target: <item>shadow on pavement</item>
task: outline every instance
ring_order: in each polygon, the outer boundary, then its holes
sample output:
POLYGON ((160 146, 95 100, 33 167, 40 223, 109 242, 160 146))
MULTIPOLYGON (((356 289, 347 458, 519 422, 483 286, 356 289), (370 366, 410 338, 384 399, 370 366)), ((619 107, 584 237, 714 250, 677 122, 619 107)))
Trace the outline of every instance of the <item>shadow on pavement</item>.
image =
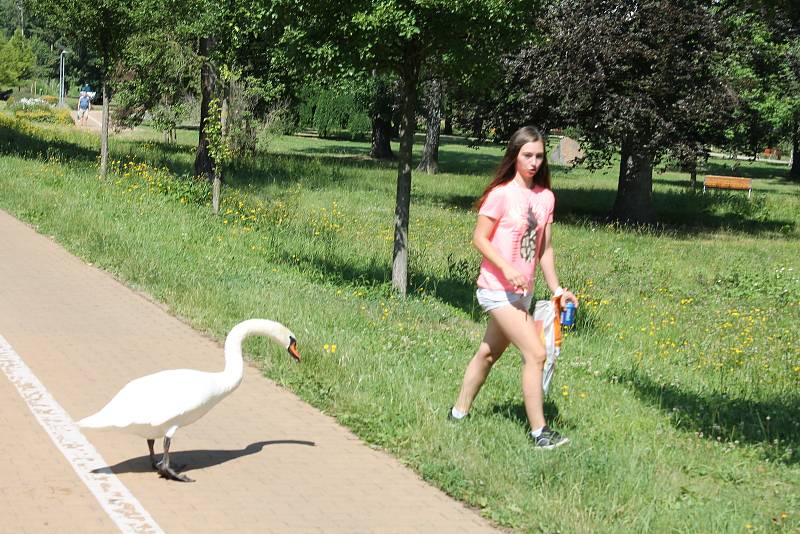
MULTIPOLYGON (((240 450, 202 450, 174 451, 170 452, 170 465, 186 465, 181 471, 187 471, 215 466, 238 458, 260 452, 264 446, 277 445, 296 445, 315 446, 315 442, 302 440, 274 440, 255 442, 240 450)), ((96 469, 91 472, 96 473, 103 473, 110 469, 114 474, 127 473, 139 473, 153 471, 148 454, 120 462, 114 465, 96 469)), ((161 455, 157 451, 156 458, 160 459, 161 455)))

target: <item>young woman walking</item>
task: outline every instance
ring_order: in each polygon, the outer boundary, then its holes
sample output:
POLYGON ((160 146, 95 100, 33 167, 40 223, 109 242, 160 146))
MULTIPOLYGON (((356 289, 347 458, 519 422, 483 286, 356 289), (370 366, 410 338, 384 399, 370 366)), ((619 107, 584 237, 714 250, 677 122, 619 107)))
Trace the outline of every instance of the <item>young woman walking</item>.
POLYGON ((532 299, 536 264, 540 266, 545 281, 555 296, 560 296, 562 306, 569 300, 577 305, 577 299, 571 292, 560 287, 556 272, 551 237, 551 226, 555 201, 550 185, 550 177, 542 134, 533 127, 523 127, 512 135, 505 154, 493 180, 476 203, 479 214, 473 236, 473 243, 483 256, 478 282, 477 298, 480 305, 489 315, 488 326, 482 342, 467 368, 457 401, 448 415, 449 419, 460 420, 467 416, 474 400, 494 364, 511 343, 522 353, 522 393, 534 446, 543 449, 551 449, 567 443, 568 439, 547 427, 543 411, 542 375, 546 357, 545 348, 536 330, 529 310, 532 299))

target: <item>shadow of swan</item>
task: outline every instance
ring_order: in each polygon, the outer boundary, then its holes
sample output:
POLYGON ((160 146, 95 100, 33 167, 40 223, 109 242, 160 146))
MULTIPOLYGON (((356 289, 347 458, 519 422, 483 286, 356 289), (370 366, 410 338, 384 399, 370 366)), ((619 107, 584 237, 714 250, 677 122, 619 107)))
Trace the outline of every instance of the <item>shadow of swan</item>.
MULTIPOLYGON (((255 442, 240 450, 204 450, 170 451, 170 464, 185 465, 182 472, 205 468, 217 465, 245 456, 260 452, 264 446, 275 445, 296 445, 315 446, 315 442, 300 440, 273 440, 255 442)), ((111 466, 94 469, 91 473, 140 473, 153 471, 148 454, 140 457, 128 459, 111 466)), ((160 459, 161 455, 157 451, 156 458, 160 459)))

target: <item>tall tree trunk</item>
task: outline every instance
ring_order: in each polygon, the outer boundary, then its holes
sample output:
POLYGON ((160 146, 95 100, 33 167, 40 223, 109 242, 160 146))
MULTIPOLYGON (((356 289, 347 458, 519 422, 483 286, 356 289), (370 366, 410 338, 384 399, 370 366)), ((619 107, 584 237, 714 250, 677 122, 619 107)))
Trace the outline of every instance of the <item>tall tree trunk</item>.
POLYGON ((618 188, 615 203, 611 212, 611 218, 617 221, 628 223, 651 223, 655 221, 655 212, 652 197, 652 183, 653 155, 631 136, 624 136, 622 143, 618 188))
POLYGON ((222 138, 224 139, 227 137, 230 126, 230 103, 233 83, 232 79, 228 84, 223 84, 223 95, 221 104, 220 121, 222 138))
POLYGON ((473 129, 472 135, 477 139, 481 139, 482 135, 484 122, 484 117, 475 115, 472 121, 472 131, 473 129))
POLYGON ((791 165, 789 173, 790 180, 800 181, 800 120, 795 119, 792 138, 792 146, 791 165))
POLYGON ((394 290, 404 297, 407 293, 408 253, 408 237, 410 202, 412 172, 411 170, 413 142, 416 123, 416 111, 415 106, 417 97, 418 69, 413 69, 403 76, 401 92, 401 124, 396 201, 392 277, 392 285, 394 290))
MULTIPOLYGON (((227 141, 227 137, 230 126, 230 108, 229 103, 231 90, 231 86, 229 85, 224 88, 224 95, 222 100, 220 116, 220 123, 222 140, 223 146, 227 141)), ((214 214, 218 214, 221 200, 221 189, 223 181, 223 165, 216 162, 213 170, 212 193, 212 210, 214 214)))
POLYGON ((394 154, 391 148, 390 140, 391 136, 391 128, 390 121, 385 120, 382 116, 375 115, 372 119, 372 144, 370 153, 370 157, 377 159, 389 160, 394 159, 394 154))
POLYGON ((195 175, 205 177, 208 181, 213 181, 215 164, 208 150, 208 142, 205 129, 205 124, 209 108, 209 104, 215 93, 217 76, 209 57, 215 45, 214 39, 210 37, 202 37, 199 42, 199 55, 204 59, 201 68, 201 96, 200 119, 198 145, 195 162, 195 175))
POLYGON ((417 170, 432 174, 438 173, 438 152, 440 140, 440 135, 442 112, 442 85, 441 80, 435 79, 430 82, 425 97, 425 102, 427 114, 427 126, 426 139, 421 160, 417 168, 417 170))
POLYGON ((220 203, 222 180, 222 171, 221 166, 215 165, 213 172, 212 187, 212 211, 216 216, 219 212, 220 203))
POLYGON ((697 183, 697 178, 698 158, 695 153, 691 158, 689 163, 690 167, 689 169, 690 175, 690 185, 692 190, 696 189, 697 183))
POLYGON ((444 126, 442 132, 443 135, 453 135, 452 113, 447 113, 444 119, 444 126))
POLYGON ((373 73, 376 78, 376 91, 373 105, 371 118, 372 126, 372 141, 370 157, 377 159, 384 159, 389 160, 394 158, 390 143, 391 137, 392 93, 390 87, 382 77, 377 76, 373 73))
POLYGON ((107 174, 109 149, 108 143, 109 117, 109 107, 110 93, 107 82, 104 78, 102 85, 102 93, 103 101, 102 105, 101 134, 101 150, 100 173, 101 178, 106 178, 107 174))

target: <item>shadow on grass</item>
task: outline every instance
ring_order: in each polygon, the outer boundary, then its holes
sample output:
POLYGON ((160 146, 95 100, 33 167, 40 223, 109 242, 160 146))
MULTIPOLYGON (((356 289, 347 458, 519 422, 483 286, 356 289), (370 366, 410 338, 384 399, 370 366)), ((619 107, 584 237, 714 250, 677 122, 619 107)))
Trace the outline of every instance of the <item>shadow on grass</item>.
MULTIPOLYGON (((391 266, 372 263, 365 267, 358 267, 334 260, 325 259, 312 255, 295 255, 292 261, 285 260, 279 255, 272 259, 296 266, 299 261, 306 276, 331 283, 372 288, 380 287, 389 294, 391 278, 391 266)), ((413 297, 417 292, 417 288, 422 288, 424 293, 465 312, 474 320, 479 320, 483 313, 475 301, 475 284, 473 279, 466 281, 451 277, 430 278, 422 274, 410 273, 408 281, 408 295, 413 297)))
MULTIPOLYGON (((175 451, 170 453, 170 464, 175 465, 186 465, 179 471, 183 472, 211 467, 245 456, 251 455, 260 452, 265 446, 280 445, 294 445, 315 446, 315 442, 302 440, 274 440, 255 442, 240 450, 201 450, 175 451)), ((145 455, 123 461, 114 465, 96 469, 91 472, 95 473, 106 472, 110 469, 114 473, 139 473, 153 471, 149 455, 145 455)), ((161 459, 161 453, 156 453, 156 460, 161 459)))
POLYGON ((17 156, 26 159, 34 159, 47 160, 53 157, 62 161, 71 160, 76 160, 80 162, 95 163, 99 156, 99 150, 87 148, 71 142, 56 138, 46 139, 37 135, 32 135, 27 132, 15 129, 10 129, 0 125, 0 154, 17 156))
MULTIPOLYGON (((653 193, 659 223, 645 229, 654 235, 669 235, 681 237, 688 237, 702 233, 723 229, 749 235, 779 234, 788 238, 797 238, 798 222, 793 220, 769 219, 768 207, 763 198, 749 198, 745 195, 738 195, 734 192, 714 191, 705 193, 689 190, 653 193)), ((588 222, 603 225, 610 223, 608 214, 616 199, 616 192, 608 189, 556 189, 558 221, 570 224, 584 224, 588 222)))
MULTIPOLYGON (((789 237, 797 231, 797 222, 789 220, 764 220, 766 207, 763 202, 733 193, 723 192, 695 193, 690 190, 686 192, 660 192, 653 194, 660 223, 646 229, 652 234, 690 236, 705 232, 724 229, 750 235, 779 234, 789 237)), ((556 189, 557 206, 556 214, 557 222, 576 225, 592 224, 603 225, 610 223, 608 214, 616 199, 616 191, 605 189, 580 189, 556 189)), ((462 195, 435 195, 423 193, 415 198, 434 205, 449 207, 467 211, 472 209, 475 197, 462 195)))
POLYGON ((394 169, 398 168, 396 160, 381 160, 370 158, 368 149, 361 151, 360 147, 354 147, 345 151, 339 149, 333 154, 331 150, 324 148, 310 148, 294 149, 290 152, 280 152, 263 154, 258 156, 260 158, 269 158, 275 156, 289 160, 304 161, 315 160, 321 163, 331 165, 339 165, 348 167, 394 169))
MULTIPOLYGON (((529 423, 520 392, 520 397, 519 401, 507 401, 490 406, 488 411, 492 414, 496 414, 507 418, 516 424, 526 429, 526 431, 530 430, 529 423)), ((560 417, 560 413, 557 404, 549 397, 545 397, 544 404, 544 416, 551 426, 565 427, 565 421, 560 417)))
POLYGON ((702 432, 704 437, 722 441, 764 445, 767 456, 771 459, 790 464, 800 463, 800 426, 800 401, 798 397, 765 401, 729 398, 726 394, 716 393, 702 394, 681 389, 675 386, 655 383, 650 378, 635 372, 630 372, 621 376, 619 381, 633 387, 637 397, 669 414, 673 425, 679 429, 692 432, 702 432))
MULTIPOLYGON (((290 152, 281 152, 280 155, 293 155, 317 158, 326 163, 334 163, 359 167, 370 166, 385 168, 397 168, 397 160, 375 160, 369 156, 370 147, 360 142, 352 142, 344 146, 341 140, 335 144, 320 140, 320 146, 294 149, 290 152)), ((473 150, 467 151, 450 149, 448 145, 466 146, 468 143, 443 142, 439 148, 439 162, 440 172, 447 173, 491 176, 501 160, 502 154, 499 149, 496 155, 488 154, 473 150)), ((415 158, 412 162, 412 170, 415 170, 419 161, 415 158)), ((422 147, 421 143, 414 146, 422 147)))

